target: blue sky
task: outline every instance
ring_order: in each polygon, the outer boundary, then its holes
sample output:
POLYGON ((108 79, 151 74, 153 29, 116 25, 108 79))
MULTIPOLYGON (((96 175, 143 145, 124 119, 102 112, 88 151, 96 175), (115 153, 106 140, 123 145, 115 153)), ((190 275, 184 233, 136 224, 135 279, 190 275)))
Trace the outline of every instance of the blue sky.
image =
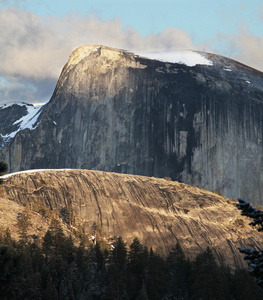
POLYGON ((61 70, 72 50, 79 46, 87 44, 102 44, 134 51, 160 51, 180 49, 191 49, 212 52, 233 58, 263 71, 263 1, 251 0, 154 0, 77 0, 71 1, 63 0, 0 0, 0 102, 16 101, 45 102, 49 100, 61 70))

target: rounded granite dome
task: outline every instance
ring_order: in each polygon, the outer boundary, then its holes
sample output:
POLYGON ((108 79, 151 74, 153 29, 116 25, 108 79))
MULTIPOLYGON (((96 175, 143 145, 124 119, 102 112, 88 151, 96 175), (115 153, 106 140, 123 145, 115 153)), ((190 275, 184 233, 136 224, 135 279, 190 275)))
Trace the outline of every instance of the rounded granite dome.
POLYGON ((172 58, 153 59, 126 51, 98 45, 80 47, 74 51, 62 72, 51 100, 46 104, 37 120, 37 126, 32 130, 20 130, 13 139, 3 147, 0 159, 5 160, 12 171, 36 168, 70 168, 91 169, 159 177, 166 177, 220 193, 232 198, 241 197, 258 204, 262 204, 263 188, 262 172, 263 166, 263 77, 262 73, 225 57, 202 52, 184 51, 173 53, 172 58), (188 57, 192 58, 191 64, 188 57))

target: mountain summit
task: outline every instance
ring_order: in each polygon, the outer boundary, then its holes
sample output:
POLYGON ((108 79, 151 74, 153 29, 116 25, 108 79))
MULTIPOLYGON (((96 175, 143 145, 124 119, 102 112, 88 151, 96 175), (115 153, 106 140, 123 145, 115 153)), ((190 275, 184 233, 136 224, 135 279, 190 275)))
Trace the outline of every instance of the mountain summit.
POLYGON ((213 54, 190 51, 172 52, 163 56, 152 53, 144 53, 138 55, 125 51, 103 46, 94 45, 77 48, 71 55, 61 74, 51 100, 42 108, 33 125, 20 130, 2 146, 0 159, 6 161, 12 171, 40 168, 68 168, 91 169, 160 177, 171 177, 172 179, 221 193, 228 197, 242 197, 259 204, 263 191, 262 171, 263 167, 262 129, 263 107, 263 73, 227 58, 213 54))

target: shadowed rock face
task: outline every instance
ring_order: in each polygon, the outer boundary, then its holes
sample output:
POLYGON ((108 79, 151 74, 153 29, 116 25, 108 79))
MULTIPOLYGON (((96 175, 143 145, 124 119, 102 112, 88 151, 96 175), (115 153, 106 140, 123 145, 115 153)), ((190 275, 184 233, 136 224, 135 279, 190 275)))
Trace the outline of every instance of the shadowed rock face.
POLYGON ((18 105, 14 103, 13 105, 8 105, 6 108, 5 105, 1 106, 0 104, 0 148, 4 142, 4 138, 3 137, 11 132, 16 131, 17 131, 19 127, 19 122, 17 125, 16 121, 17 121, 27 114, 27 105, 26 103, 22 103, 18 105))
POLYGON ((76 226, 80 224, 89 232, 93 221, 100 225, 106 238, 110 238, 114 236, 122 236, 129 246, 134 237, 138 237, 143 244, 166 253, 179 241, 185 252, 192 257, 208 247, 213 247, 216 256, 220 261, 224 258, 229 265, 237 267, 246 264, 236 247, 261 247, 263 239, 262 235, 255 229, 248 225, 249 221, 246 217, 241 217, 234 203, 223 197, 201 189, 180 183, 154 178, 97 171, 77 170, 58 171, 47 170, 45 171, 12 175, 4 180, 3 189, 3 199, 15 201, 21 204, 40 201, 50 208, 60 210, 71 204, 76 212, 76 226), (239 219, 243 219, 246 225, 242 228, 236 225, 239 219))
POLYGON ((242 197, 256 204, 262 204, 263 182, 261 174, 263 166, 262 144, 263 90, 263 77, 262 73, 229 59, 214 55, 202 53, 214 65, 198 65, 191 67, 181 64, 161 62, 140 57, 127 52, 106 47, 86 46, 75 50, 63 70, 51 100, 46 106, 39 118, 40 123, 35 130, 24 130, 19 132, 13 140, 2 149, 0 159, 7 161, 11 171, 15 171, 36 168, 69 168, 92 169, 150 176, 167 177, 210 190, 219 192, 229 197, 242 197))

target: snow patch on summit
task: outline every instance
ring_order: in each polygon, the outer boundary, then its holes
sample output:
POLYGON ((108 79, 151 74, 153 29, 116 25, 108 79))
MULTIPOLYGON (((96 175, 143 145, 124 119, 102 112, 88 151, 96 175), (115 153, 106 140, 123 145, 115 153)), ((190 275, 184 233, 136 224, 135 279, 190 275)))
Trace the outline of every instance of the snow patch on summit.
POLYGON ((179 50, 175 51, 155 52, 145 52, 137 53, 139 56, 146 57, 150 59, 159 60, 159 61, 175 63, 184 64, 188 66, 192 67, 196 65, 213 65, 213 62, 209 60, 199 53, 194 51, 188 50, 179 50))

